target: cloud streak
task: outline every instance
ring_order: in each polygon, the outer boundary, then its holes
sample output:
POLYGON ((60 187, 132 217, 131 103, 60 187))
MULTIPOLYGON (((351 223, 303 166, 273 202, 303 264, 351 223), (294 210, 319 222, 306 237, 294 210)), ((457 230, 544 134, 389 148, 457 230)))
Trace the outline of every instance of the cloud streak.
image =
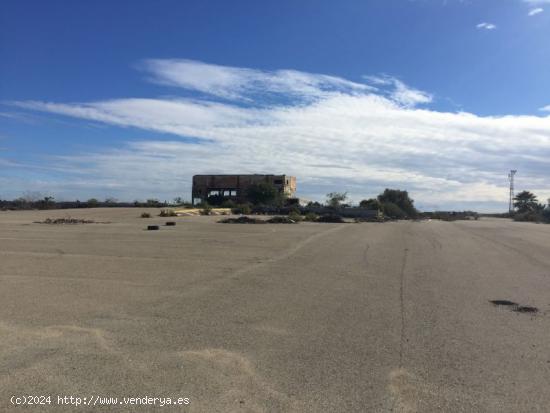
POLYGON ((532 9, 528 12, 528 16, 534 16, 543 12, 544 10, 545 9, 539 7, 537 8, 532 9))
POLYGON ((308 198, 318 198, 335 189, 349 190, 356 200, 374 195, 387 186, 408 189, 421 206, 429 208, 478 208, 496 210, 498 205, 506 206, 506 171, 519 168, 518 185, 523 178, 541 198, 550 197, 550 116, 515 116, 483 117, 468 113, 440 112, 424 107, 434 99, 430 94, 407 86, 401 81, 389 76, 364 77, 365 83, 353 82, 342 78, 294 71, 289 82, 288 71, 258 71, 253 69, 231 68, 181 60, 156 60, 154 66, 148 66, 151 77, 158 83, 174 86, 193 95, 176 98, 128 98, 84 103, 14 102, 19 108, 84 119, 120 127, 136 128, 170 135, 170 140, 129 141, 121 148, 52 158, 51 165, 66 172, 65 187, 78 186, 89 192, 93 187, 123 200, 155 195, 163 199, 189 192, 191 175, 201 173, 286 173, 298 176, 300 194, 308 198), (277 95, 279 99, 267 102, 261 98, 263 91, 277 95), (189 67, 205 69, 201 74, 189 67))
POLYGON ((142 63, 141 68, 149 73, 150 80, 159 84, 173 86, 231 100, 251 101, 255 96, 265 98, 270 95, 280 95, 305 98, 306 99, 318 98, 331 92, 338 91, 354 94, 359 94, 374 90, 367 85, 346 80, 338 77, 321 74, 306 73, 293 70, 264 71, 255 69, 236 67, 230 67, 183 59, 149 59, 142 63))
POLYGON ((496 29, 497 27, 496 25, 492 23, 483 22, 476 25, 476 27, 477 29, 492 30, 496 29))

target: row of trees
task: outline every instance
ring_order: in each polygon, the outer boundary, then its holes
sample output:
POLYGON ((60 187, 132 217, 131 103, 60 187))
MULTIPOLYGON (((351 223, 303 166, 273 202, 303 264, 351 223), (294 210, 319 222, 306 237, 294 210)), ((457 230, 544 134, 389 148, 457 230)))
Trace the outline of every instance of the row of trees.
MULTIPOLYGON (((386 189, 378 197, 369 199, 362 200, 358 207, 378 211, 388 217, 397 219, 410 218, 414 218, 418 216, 418 212, 414 206, 414 202, 410 197, 407 191, 392 189, 386 189)), ((259 183, 249 187, 246 196, 249 206, 256 209, 264 207, 273 208, 280 208, 285 206, 289 206, 289 200, 270 183, 259 183)), ((326 195, 326 202, 322 204, 318 202, 310 202, 307 207, 314 208, 330 208, 336 212, 343 207, 351 207, 347 202, 349 198, 347 192, 331 192, 326 195)), ((232 201, 220 195, 214 195, 207 198, 207 205, 232 208, 236 207, 232 201)))
POLYGON ((149 199, 145 201, 124 202, 120 202, 114 198, 107 198, 104 200, 99 200, 95 198, 91 198, 85 201, 75 200, 77 201, 56 201, 53 196, 35 197, 24 196, 11 200, 0 200, 0 209, 5 210, 29 210, 34 209, 43 210, 56 209, 79 208, 114 207, 166 207, 170 205, 178 205, 176 204, 171 204, 165 201, 163 202, 156 199, 149 199))
MULTIPOLYGON (((385 191, 376 198, 364 200, 360 202, 359 207, 383 212, 388 216, 396 218, 416 217, 417 213, 414 202, 409 196, 407 191, 392 189, 385 189, 385 191)), ((247 199, 251 204, 256 205, 282 206, 286 200, 284 194, 282 194, 272 185, 268 183, 260 183, 249 187, 247 194, 247 199)), ((345 202, 349 199, 347 192, 332 192, 327 194, 325 206, 335 209, 341 208, 345 206, 350 206, 345 202)), ((216 198, 210 197, 209 202, 214 201, 220 204, 224 202, 223 198, 216 198)), ((322 205, 317 203, 318 207, 322 205)))

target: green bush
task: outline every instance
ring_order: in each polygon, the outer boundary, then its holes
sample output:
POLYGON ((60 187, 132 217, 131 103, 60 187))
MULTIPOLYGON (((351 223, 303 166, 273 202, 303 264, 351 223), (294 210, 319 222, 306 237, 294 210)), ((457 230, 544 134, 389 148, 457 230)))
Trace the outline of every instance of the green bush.
POLYGON ((199 210, 200 215, 211 215, 212 211, 212 207, 210 205, 206 204, 204 204, 204 205, 200 211, 199 210))
POLYGON ((312 212, 310 212, 305 215, 304 220, 310 222, 314 222, 318 220, 318 215, 312 212))
POLYGON ((147 212, 143 212, 141 215, 141 218, 151 218, 151 214, 147 212))
POLYGON ((407 218, 407 215, 399 206, 392 202, 387 202, 383 203, 383 211, 386 216, 393 219, 402 219, 407 218))
POLYGON ((292 214, 296 214, 301 215, 301 212, 298 206, 294 205, 290 207, 289 211, 289 215, 292 214))
POLYGON ((538 213, 534 211, 526 211, 528 212, 516 213, 514 216, 514 221, 527 222, 543 222, 544 220, 544 216, 540 213, 538 213))
POLYGON ((296 222, 299 222, 303 220, 303 218, 300 214, 293 211, 288 215, 288 217, 289 219, 296 222))

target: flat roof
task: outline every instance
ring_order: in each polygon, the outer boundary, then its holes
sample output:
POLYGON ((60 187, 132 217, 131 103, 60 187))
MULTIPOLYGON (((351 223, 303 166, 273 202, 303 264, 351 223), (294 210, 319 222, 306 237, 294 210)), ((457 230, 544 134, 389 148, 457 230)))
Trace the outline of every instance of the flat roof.
POLYGON ((193 177, 210 176, 288 176, 285 174, 196 174, 198 175, 193 175, 193 177))

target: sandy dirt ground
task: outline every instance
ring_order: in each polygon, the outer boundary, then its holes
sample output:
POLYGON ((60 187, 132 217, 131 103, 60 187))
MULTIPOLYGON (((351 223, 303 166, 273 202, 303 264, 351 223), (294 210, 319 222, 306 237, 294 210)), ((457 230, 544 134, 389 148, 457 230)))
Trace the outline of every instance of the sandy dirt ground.
POLYGON ((90 209, 64 211, 0 212, 0 411, 59 412, 175 412, 548 412, 550 408, 550 226, 487 219, 451 223, 434 221, 367 224, 232 225, 215 223, 220 217, 139 218, 142 209, 90 209), (189 398, 190 405, 157 407, 149 405, 57 406, 57 395, 98 401, 97 397, 152 397, 189 398), (51 395, 52 405, 16 407, 9 403, 11 395, 51 395), (71 225, 45 225, 33 221, 69 216, 110 223, 71 225), (178 225, 154 231, 145 231, 146 224, 162 224, 171 219, 178 225), (509 300, 519 305, 493 305, 490 300, 509 300), (522 306, 537 307, 536 313, 514 311, 522 306))

